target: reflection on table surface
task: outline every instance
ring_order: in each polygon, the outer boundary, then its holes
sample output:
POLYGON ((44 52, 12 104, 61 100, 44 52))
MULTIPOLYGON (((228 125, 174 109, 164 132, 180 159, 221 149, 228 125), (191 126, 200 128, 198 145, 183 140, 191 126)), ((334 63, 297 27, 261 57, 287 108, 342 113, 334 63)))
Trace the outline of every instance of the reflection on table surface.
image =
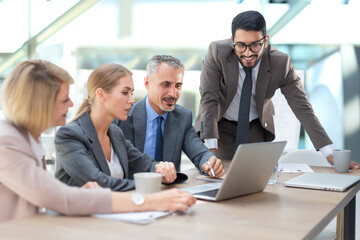
MULTIPOLYGON (((278 184, 274 185, 268 185, 263 192, 240 197, 219 202, 198 201, 186 214, 175 214, 157 220, 147 225, 140 225, 97 218, 89 216, 85 217, 72 217, 44 214, 0 224, 1 236, 7 239, 50 239, 55 237, 59 239, 104 239, 117 239, 121 238, 128 239, 143 239, 145 235, 147 239, 236 239, 312 239, 346 206, 359 190, 360 184, 343 193, 293 188, 287 188, 281 183, 300 174, 298 173, 280 173, 278 184)), ((171 186, 163 185, 163 189, 175 187, 181 188, 208 182, 195 179, 199 172, 196 168, 185 170, 190 179, 185 183, 171 186)), ((334 172, 333 168, 315 167, 314 172, 334 172)), ((358 175, 358 172, 350 171, 350 174, 358 175)), ((228 167, 228 162, 224 164, 228 167)))

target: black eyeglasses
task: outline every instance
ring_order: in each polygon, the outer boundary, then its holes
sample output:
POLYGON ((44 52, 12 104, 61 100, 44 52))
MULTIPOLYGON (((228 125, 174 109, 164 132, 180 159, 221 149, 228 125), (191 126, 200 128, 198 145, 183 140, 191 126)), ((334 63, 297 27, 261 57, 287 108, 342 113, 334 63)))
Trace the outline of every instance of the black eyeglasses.
POLYGON ((259 52, 261 50, 263 43, 264 45, 266 35, 264 37, 255 42, 254 42, 249 45, 247 45, 243 43, 239 42, 240 43, 235 43, 232 45, 235 51, 239 53, 242 53, 246 51, 248 46, 250 50, 250 51, 255 52, 259 52), (264 41, 262 41, 263 39, 264 41), (261 41, 263 42, 260 42, 261 41))

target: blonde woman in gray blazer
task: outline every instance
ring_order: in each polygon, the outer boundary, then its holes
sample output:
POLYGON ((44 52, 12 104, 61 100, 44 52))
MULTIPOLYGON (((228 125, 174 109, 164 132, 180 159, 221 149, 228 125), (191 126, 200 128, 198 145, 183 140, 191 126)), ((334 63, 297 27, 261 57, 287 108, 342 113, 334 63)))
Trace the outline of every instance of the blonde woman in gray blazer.
POLYGON ((134 188, 133 174, 137 172, 147 172, 154 171, 163 174, 163 182, 170 183, 174 181, 176 177, 175 165, 171 162, 156 162, 149 156, 140 152, 130 142, 126 140, 120 128, 112 123, 115 118, 126 120, 134 101, 132 94, 134 89, 132 77, 132 73, 124 67, 120 65, 107 63, 101 65, 91 73, 87 82, 87 91, 88 95, 79 109, 75 120, 59 129, 56 135, 55 144, 56 148, 57 170, 55 176, 60 180, 69 185, 76 186, 80 186, 89 181, 96 181, 100 186, 110 188, 116 191, 126 191, 134 188))
POLYGON ((165 191, 154 194, 143 195, 141 202, 135 200, 134 195, 130 193, 111 192, 110 189, 101 189, 97 183, 91 182, 86 183, 82 188, 70 187, 60 182, 49 172, 45 168, 44 153, 40 140, 40 135, 45 129, 59 125, 64 125, 67 111, 73 104, 69 96, 69 84, 74 81, 66 71, 49 62, 41 60, 29 60, 18 64, 4 81, 1 91, 1 102, 2 110, 6 119, 0 121, 0 194, 1 198, 0 211, 0 221, 30 216, 37 213, 40 206, 54 210, 64 214, 73 215, 84 215, 97 213, 126 212, 150 210, 185 210, 190 206, 195 203, 195 199, 191 196, 178 190, 165 191))
POLYGON ((98 139, 97 133, 89 113, 84 113, 80 118, 59 129, 56 135, 56 148, 57 170, 55 175, 58 179, 67 184, 73 186, 82 186, 85 182, 94 181, 98 183, 103 187, 107 187, 115 191, 126 191, 134 188, 133 174, 137 172, 146 172, 155 171, 155 166, 157 163, 146 154, 144 154, 137 150, 130 142, 126 140, 121 130, 115 124, 110 124, 108 131, 108 136, 113 147, 113 152, 117 155, 123 171, 123 177, 121 178, 112 176, 107 160, 103 152, 101 144, 98 139))

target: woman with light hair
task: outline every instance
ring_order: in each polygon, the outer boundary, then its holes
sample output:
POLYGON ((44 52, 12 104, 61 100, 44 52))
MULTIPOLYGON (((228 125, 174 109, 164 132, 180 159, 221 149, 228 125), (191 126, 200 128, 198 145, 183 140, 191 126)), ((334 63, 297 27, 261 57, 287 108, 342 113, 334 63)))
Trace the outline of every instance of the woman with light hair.
POLYGON ((1 198, 0 211, 0 221, 23 217, 36 214, 40 206, 69 215, 85 215, 97 213, 126 212, 153 210, 170 211, 185 210, 195 203, 195 199, 189 194, 175 189, 152 194, 144 194, 141 202, 131 193, 124 193, 112 192, 108 189, 102 189, 96 182, 86 182, 82 188, 68 186, 59 181, 49 172, 45 168, 44 153, 40 140, 41 133, 51 127, 65 124, 65 120, 68 108, 74 105, 69 97, 69 84, 73 83, 71 76, 63 69, 49 62, 42 60, 30 60, 19 63, 4 81, 1 90, 1 104, 5 119, 0 121, 0 194, 1 198))

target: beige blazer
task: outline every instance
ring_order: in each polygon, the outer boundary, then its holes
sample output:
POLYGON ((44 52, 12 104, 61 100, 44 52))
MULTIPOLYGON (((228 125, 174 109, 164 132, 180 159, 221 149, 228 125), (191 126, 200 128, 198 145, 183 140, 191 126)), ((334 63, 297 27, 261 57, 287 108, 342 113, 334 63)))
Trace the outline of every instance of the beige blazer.
POLYGON ((11 123, 7 121, 0 121, 0 221, 2 221, 29 216, 37 213, 39 206, 59 212, 68 215, 84 215, 96 213, 107 213, 111 212, 111 195, 109 189, 83 189, 75 187, 69 187, 58 180, 49 172, 43 169, 38 162, 32 149, 30 143, 27 130, 22 128, 16 127, 11 123))
MULTIPOLYGON (((261 61, 256 83, 255 98, 259 119, 264 129, 272 136, 271 140, 275 139, 274 122, 273 117, 275 114, 273 104, 271 100, 276 90, 280 88, 292 110, 303 126, 317 150, 332 143, 319 121, 314 112, 299 78, 296 74, 290 60, 289 56, 273 48, 269 45, 265 50, 261 61)), ((221 119, 228 108, 236 93, 238 82, 239 70, 238 59, 232 47, 232 41, 229 39, 225 40, 217 41, 211 43, 204 61, 203 62, 200 83, 200 91, 201 97, 199 111, 195 124, 195 129, 199 132, 202 139, 219 138, 218 129, 218 123, 221 119)))

